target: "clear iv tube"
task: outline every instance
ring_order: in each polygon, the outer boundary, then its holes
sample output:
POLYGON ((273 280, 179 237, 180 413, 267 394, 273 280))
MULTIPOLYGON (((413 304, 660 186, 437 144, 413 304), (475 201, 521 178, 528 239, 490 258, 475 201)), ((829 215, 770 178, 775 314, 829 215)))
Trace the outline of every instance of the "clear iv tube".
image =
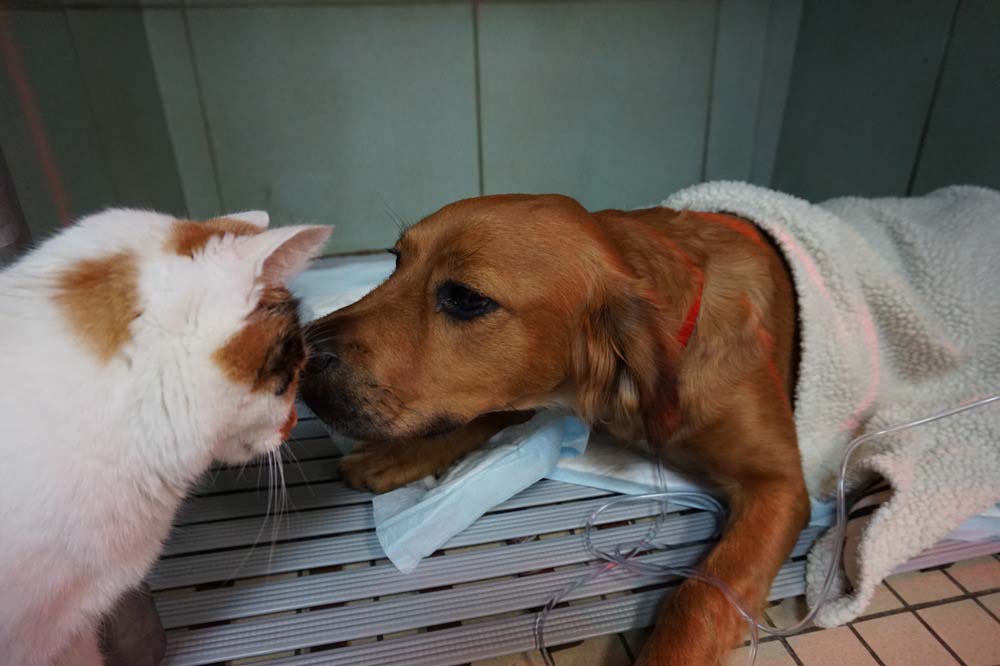
POLYGON ((854 451, 863 444, 878 437, 927 424, 999 401, 1000 394, 995 394, 927 417, 860 436, 851 441, 846 450, 840 466, 835 495, 836 521, 834 525, 833 554, 817 602, 799 622, 789 627, 779 628, 760 623, 726 582, 690 567, 675 567, 632 561, 636 554, 645 551, 670 548, 653 542, 662 522, 665 512, 652 524, 650 529, 640 541, 621 543, 610 552, 599 549, 593 543, 592 532, 599 516, 609 508, 626 502, 659 501, 664 504, 671 499, 697 498, 699 502, 708 503, 717 520, 716 533, 726 513, 721 504, 714 498, 705 494, 686 491, 666 492, 620 497, 606 503, 594 511, 588 519, 584 533, 584 547, 591 556, 606 563, 575 581, 551 598, 537 614, 534 627, 536 644, 547 666, 555 666, 545 647, 544 630, 546 619, 552 608, 568 596, 609 571, 619 566, 635 574, 673 576, 694 579, 716 586, 749 625, 751 641, 748 657, 749 666, 755 663, 760 632, 786 637, 796 634, 809 624, 829 598, 842 555, 847 524, 846 501, 846 480, 848 464, 854 451))

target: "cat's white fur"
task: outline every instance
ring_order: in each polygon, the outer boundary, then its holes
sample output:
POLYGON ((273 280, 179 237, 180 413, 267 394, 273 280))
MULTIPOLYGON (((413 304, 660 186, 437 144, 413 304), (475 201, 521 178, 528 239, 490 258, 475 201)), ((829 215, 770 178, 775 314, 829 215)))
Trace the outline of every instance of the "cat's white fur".
MULTIPOLYGON (((123 592, 139 583, 156 560, 183 495, 214 460, 238 463, 279 446, 293 396, 255 392, 228 379, 211 357, 239 329, 258 302, 264 279, 286 281, 322 249, 329 227, 283 227, 252 236, 227 235, 211 239, 192 259, 164 249, 175 219, 156 213, 132 210, 111 210, 88 217, 52 238, 0 274, 0 662, 8 666, 100 663, 94 628, 123 592), (57 276, 79 261, 120 251, 129 251, 138 259, 140 315, 128 328, 132 338, 105 364, 82 345, 53 296, 57 276)), ((232 215, 258 226, 267 226, 266 213, 232 215)))

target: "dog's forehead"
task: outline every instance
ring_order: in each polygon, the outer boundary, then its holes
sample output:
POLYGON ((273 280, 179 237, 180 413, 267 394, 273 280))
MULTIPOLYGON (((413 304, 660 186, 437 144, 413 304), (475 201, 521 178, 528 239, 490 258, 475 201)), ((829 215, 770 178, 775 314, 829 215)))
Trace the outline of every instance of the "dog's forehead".
POLYGON ((553 291, 572 291, 590 280, 594 255, 601 254, 594 236, 595 222, 581 205, 568 197, 509 195, 468 200, 450 205, 423 220, 406 231, 399 243, 403 265, 417 266, 415 275, 429 275, 459 281, 496 298, 502 298, 507 305, 553 291))
POLYGON ((445 207, 426 218, 409 230, 402 239, 403 243, 438 253, 452 252, 462 254, 473 252, 479 254, 485 250, 493 254, 533 254, 539 251, 552 252, 553 248, 565 245, 567 234, 572 234, 576 227, 589 221, 589 214, 573 199, 558 195, 494 195, 458 201, 445 207))

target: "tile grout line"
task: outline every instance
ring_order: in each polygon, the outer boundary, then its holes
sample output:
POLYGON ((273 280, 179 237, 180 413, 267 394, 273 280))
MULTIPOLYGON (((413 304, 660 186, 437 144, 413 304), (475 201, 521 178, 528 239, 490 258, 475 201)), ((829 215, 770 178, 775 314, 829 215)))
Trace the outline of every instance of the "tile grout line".
POLYGON ((932 635, 961 666, 969 666, 951 647, 930 625, 919 613, 914 612, 912 613, 925 628, 932 635))
POLYGON ((625 638, 624 633, 618 632, 616 635, 627 657, 630 664, 635 662, 636 656, 632 651, 630 646, 625 638))
MULTIPOLYGON (((892 586, 886 578, 882 582, 885 586, 898 601, 902 604, 904 608, 908 607, 908 603, 906 601, 892 586)), ((892 609, 895 610, 901 610, 899 609, 892 609)))
MULTIPOLYGON (((904 608, 914 616, 917 620, 957 662, 961 666, 968 666, 959 656, 918 613, 916 609, 912 606, 898 593, 894 590, 887 579, 884 583, 899 599, 904 604, 904 608)), ((932 607, 946 605, 953 602, 946 599, 940 599, 921 607, 920 610, 932 607)), ((958 588, 967 595, 968 593, 960 584, 958 588)), ((937 569, 945 573, 945 577, 949 578, 943 567, 937 569)))
MULTIPOLYGON (((986 596, 993 593, 990 588, 974 593, 969 592, 962 583, 948 572, 947 569, 942 569, 945 576, 961 589, 967 593, 969 598, 997 622, 1000 623, 1000 617, 996 614, 980 600, 980 597, 986 596)), ((993 558, 999 558, 995 554, 993 558)))
MULTIPOLYGON (((973 601, 998 623, 1000 623, 1000 617, 993 613, 993 611, 982 602, 979 597, 972 597, 973 601)), ((985 594, 981 596, 986 596, 985 594)))
MULTIPOLYGON (((960 581, 950 574, 946 567, 941 570, 946 577, 967 594, 970 599, 987 613, 991 617, 1000 624, 1000 618, 988 607, 979 598, 993 593, 989 589, 980 591, 975 593, 969 592, 965 586, 960 581)), ((997 554, 992 557, 996 558, 997 554)))
POLYGON ((848 623, 847 627, 871 656, 877 664, 879 666, 886 666, 885 664, 878 655, 857 630, 854 625, 854 623, 848 623))
POLYGON ((788 641, 787 638, 782 636, 777 639, 784 647, 786 651, 790 656, 797 666, 805 666, 788 641))
POLYGON ((953 582, 961 591, 967 595, 972 593, 958 580, 954 576, 953 577, 945 566, 940 569, 944 576, 953 582))
MULTIPOLYGON (((796 666, 805 666, 787 639, 791 637, 769 635, 758 643, 761 645, 765 642, 777 641, 781 643, 792 660, 795 662, 796 666)), ((778 625, 767 613, 768 609, 775 606, 770 606, 764 609, 764 617, 773 627, 778 625)), ((797 636, 809 632, 808 628, 794 635, 797 636)), ((796 597, 788 597, 791 598, 798 598, 796 597)), ((778 604, 782 603, 779 600, 778 604)))
MULTIPOLYGON (((1000 586, 989 588, 975 592, 968 591, 956 581, 953 581, 962 589, 961 593, 929 601, 912 604, 907 602, 891 587, 887 581, 882 581, 886 586, 906 608, 913 610, 922 610, 932 607, 961 601, 991 594, 995 592, 1000 592, 1000 586)), ((902 611, 904 609, 892 609, 887 611, 883 611, 866 616, 873 618, 880 617, 902 611)))

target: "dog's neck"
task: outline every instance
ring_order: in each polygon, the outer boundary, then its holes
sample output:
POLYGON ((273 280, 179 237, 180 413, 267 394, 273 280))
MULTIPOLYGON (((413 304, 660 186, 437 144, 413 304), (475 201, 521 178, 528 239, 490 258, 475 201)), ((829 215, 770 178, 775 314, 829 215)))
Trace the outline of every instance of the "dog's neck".
POLYGON ((701 309, 701 305, 704 282, 701 272, 696 275, 696 285, 693 299, 687 313, 681 326, 676 333, 676 339, 681 351, 686 348, 694 331, 701 309))
POLYGON ((650 223, 636 215, 636 211, 602 211, 593 214, 622 259, 637 278, 648 284, 667 318, 674 323, 663 331, 672 333, 678 349, 683 351, 690 343, 702 311, 702 297, 706 282, 708 257, 698 240, 689 233, 689 221, 682 212, 676 212, 673 221, 663 225, 663 208, 652 212, 650 223), (664 268, 674 266, 673 270, 664 268))

